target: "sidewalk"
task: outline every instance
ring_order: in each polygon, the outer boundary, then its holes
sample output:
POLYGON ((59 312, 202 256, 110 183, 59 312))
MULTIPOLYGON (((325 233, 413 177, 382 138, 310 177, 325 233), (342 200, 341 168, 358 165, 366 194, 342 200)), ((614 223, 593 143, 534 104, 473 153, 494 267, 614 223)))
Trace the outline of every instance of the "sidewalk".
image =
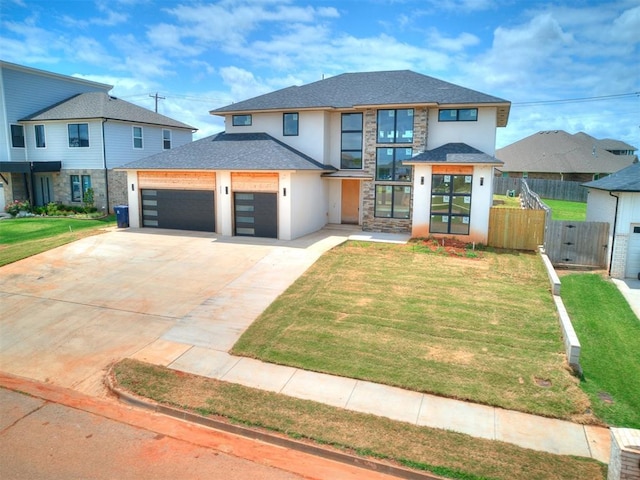
POLYGON ((618 288, 640 321, 640 280, 636 280, 627 278, 625 279, 611 279, 618 288))
MULTIPOLYGON (((359 412, 368 413, 422 426, 451 430, 477 437, 511 443, 522 447, 556 454, 589 457, 608 463, 609 459, 610 435, 608 428, 589 426, 435 396, 363 381, 313 372, 261 362, 253 359, 233 356, 227 353, 243 332, 277 295, 273 290, 277 284, 283 291, 293 279, 277 279, 268 270, 282 259, 282 252, 275 251, 271 258, 264 258, 261 281, 267 284, 272 298, 242 298, 243 284, 257 281, 258 272, 253 271, 250 278, 239 278, 232 287, 239 294, 229 298, 212 298, 202 304, 160 338, 134 354, 131 358, 198 375, 314 401, 359 412)), ((286 261, 297 263, 300 275, 329 246, 326 241, 311 245, 302 245, 295 258, 288 257, 286 261)), ((345 231, 339 232, 346 238, 361 240, 406 243, 408 236, 345 231)), ((331 247, 337 241, 333 236, 331 247)))

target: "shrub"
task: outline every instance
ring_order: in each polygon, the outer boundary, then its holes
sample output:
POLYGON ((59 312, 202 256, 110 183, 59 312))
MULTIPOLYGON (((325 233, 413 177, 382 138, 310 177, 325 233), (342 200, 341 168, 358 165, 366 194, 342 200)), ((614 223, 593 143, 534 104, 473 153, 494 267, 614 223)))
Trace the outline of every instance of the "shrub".
POLYGON ((5 211, 14 217, 20 213, 18 212, 31 212, 31 206, 29 200, 15 200, 15 201, 6 206, 5 207, 5 211))

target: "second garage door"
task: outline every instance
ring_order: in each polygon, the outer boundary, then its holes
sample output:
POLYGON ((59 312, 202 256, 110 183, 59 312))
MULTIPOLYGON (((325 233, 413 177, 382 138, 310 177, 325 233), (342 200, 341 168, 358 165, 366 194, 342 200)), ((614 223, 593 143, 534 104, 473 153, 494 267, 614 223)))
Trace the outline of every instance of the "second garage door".
POLYGON ((214 192, 206 190, 183 190, 141 189, 142 203, 142 226, 147 227, 215 232, 214 200, 214 192))
POLYGON ((277 193, 243 193, 237 192, 234 194, 235 226, 235 235, 240 236, 249 236, 273 238, 277 238, 277 193))

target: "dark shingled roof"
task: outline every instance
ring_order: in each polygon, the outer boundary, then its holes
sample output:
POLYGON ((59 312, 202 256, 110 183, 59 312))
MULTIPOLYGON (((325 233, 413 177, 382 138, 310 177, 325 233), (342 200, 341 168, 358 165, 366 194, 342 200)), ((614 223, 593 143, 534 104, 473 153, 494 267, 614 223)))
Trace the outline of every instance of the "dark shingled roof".
POLYGON ((89 119, 100 119, 117 120, 135 123, 155 125, 193 130, 197 130, 194 127, 109 95, 104 92, 90 92, 76 95, 24 118, 20 121, 72 120, 89 119))
POLYGON ((170 150, 123 165, 120 169, 160 169, 183 170, 248 170, 252 171, 261 170, 300 170, 335 171, 333 167, 321 164, 310 157, 296 150, 265 133, 253 133, 233 134, 219 133, 170 150))
POLYGON ((640 163, 635 163, 627 167, 601 179, 582 184, 585 187, 608 191, 625 192, 640 192, 640 163))
POLYGON ((408 70, 375 72, 346 73, 305 85, 289 87, 213 110, 209 113, 220 115, 235 112, 249 113, 257 111, 314 108, 349 108, 367 106, 432 104, 443 105, 463 105, 500 104, 498 110, 499 126, 506 126, 510 105, 509 101, 479 92, 408 70))
POLYGON ((489 164, 502 165, 501 161, 494 157, 464 143, 449 143, 434 149, 419 153, 403 163, 454 163, 483 164, 489 164))

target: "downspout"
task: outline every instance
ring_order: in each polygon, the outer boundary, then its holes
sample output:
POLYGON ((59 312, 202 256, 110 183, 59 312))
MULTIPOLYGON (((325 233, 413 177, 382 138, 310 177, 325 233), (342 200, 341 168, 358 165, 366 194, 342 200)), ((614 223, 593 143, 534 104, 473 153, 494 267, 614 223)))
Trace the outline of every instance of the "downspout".
POLYGON ((615 239, 617 224, 617 216, 618 212, 619 196, 613 194, 609 190, 609 195, 616 198, 616 202, 614 218, 611 249, 609 263, 608 276, 611 276, 611 270, 614 251, 615 243, 615 239))
POLYGON ((109 186, 108 177, 108 172, 106 154, 105 130, 105 126, 104 126, 107 121, 106 118, 102 120, 102 135, 103 157, 104 174, 105 186, 106 213, 109 214, 110 212, 109 186))

